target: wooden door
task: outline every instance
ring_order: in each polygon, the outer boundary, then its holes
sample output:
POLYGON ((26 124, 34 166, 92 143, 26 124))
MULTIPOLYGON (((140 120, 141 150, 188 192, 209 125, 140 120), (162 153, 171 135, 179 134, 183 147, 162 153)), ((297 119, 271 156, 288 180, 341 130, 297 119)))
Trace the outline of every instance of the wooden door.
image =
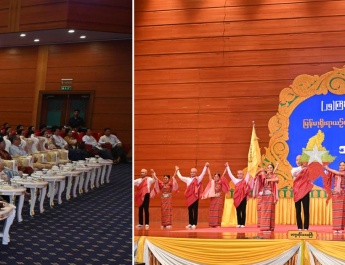
POLYGON ((58 92, 52 92, 42 91, 39 96, 40 107, 37 118, 38 126, 45 125, 49 127, 67 125, 69 121, 70 117, 72 117, 75 109, 79 109, 80 111, 79 116, 83 118, 85 122, 85 127, 89 127, 91 123, 92 113, 93 91, 78 92, 74 92, 73 91, 56 93, 58 92))

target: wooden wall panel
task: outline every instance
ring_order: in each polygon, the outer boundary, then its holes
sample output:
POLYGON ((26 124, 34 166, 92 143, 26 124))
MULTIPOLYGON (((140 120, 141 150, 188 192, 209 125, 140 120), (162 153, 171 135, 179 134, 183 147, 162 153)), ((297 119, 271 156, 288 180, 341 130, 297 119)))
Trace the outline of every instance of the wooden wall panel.
MULTIPOLYGON (((261 0, 256 2, 250 1, 237 0, 233 0, 225 2, 221 0, 206 0, 202 1, 196 0, 182 1, 166 0, 168 1, 160 0, 156 0, 154 1, 135 1, 136 11, 156 11, 182 9, 188 9, 195 8, 199 9, 206 8, 210 9, 212 8, 234 6, 234 7, 245 6, 250 6, 254 5, 257 6, 272 5, 272 0, 261 0)), ((275 0, 274 3, 275 5, 279 4, 283 4, 287 2, 286 0, 275 0)), ((326 1, 322 0, 308 0, 307 4, 308 3, 321 2, 325 3, 326 1)), ((299 0, 289 0, 288 3, 297 3, 302 2, 299 0)), ((327 1, 331 3, 335 1, 327 1)))
POLYGON ((318 24, 315 24, 315 18, 304 18, 280 20, 281 19, 265 20, 242 21, 234 22, 208 23, 207 31, 204 24, 189 24, 175 25, 153 26, 144 27, 136 30, 135 34, 136 40, 168 39, 171 38, 175 39, 184 38, 215 37, 220 37, 227 33, 227 37, 236 36, 241 36, 245 30, 246 35, 283 34, 298 34, 324 32, 330 31, 328 29, 338 23, 338 31, 344 31, 345 25, 341 23, 344 19, 344 16, 336 16, 331 20, 326 17, 317 18, 318 24))
POLYGON ((22 4, 20 12, 20 21, 19 30, 23 31, 36 30, 50 29, 55 28, 66 28, 67 13, 68 9, 67 1, 59 1, 55 2, 45 1, 39 1, 38 3, 29 5, 30 4, 22 4))
POLYGON ((132 60, 131 41, 113 41, 109 42, 98 42, 81 44, 49 45, 49 54, 45 89, 50 91, 59 90, 62 78, 73 78, 73 90, 95 90, 95 95, 94 104, 92 107, 92 113, 91 126, 94 131, 101 131, 106 127, 111 127, 113 131, 117 133, 121 141, 127 144, 131 144, 132 140, 132 76, 132 60))
MULTIPOLYGON (((193 68, 189 69, 175 69, 153 70, 143 70, 141 71, 137 70, 135 74, 136 83, 141 84, 188 83, 195 82, 211 82, 250 81, 259 80, 263 81, 266 80, 271 81, 279 79, 282 80, 292 80, 305 69, 305 65, 296 64, 296 65, 291 64, 289 65, 261 66, 228 67, 208 68, 203 68, 197 69, 193 68)), ((324 63, 320 62, 316 64, 310 64, 309 71, 303 73, 310 74, 322 74, 329 71, 335 65, 331 62, 324 63)))
POLYGON ((16 47, 12 48, 8 48, 0 49, 0 60, 3 62, 0 67, 0 82, 1 94, 0 103, 1 107, 0 114, 1 119, 0 124, 7 122, 14 128, 21 123, 27 126, 31 125, 32 115, 32 109, 34 96, 34 92, 37 58, 37 47, 16 47))
POLYGON ((108 31, 112 32, 127 33, 132 33, 132 10, 131 1, 124 1, 120 5, 116 5, 116 3, 109 5, 109 0, 105 3, 102 1, 86 1, 79 1, 69 0, 68 27, 73 28, 108 31), (84 15, 86 14, 91 14, 88 16, 84 15), (125 7, 124 3, 128 4, 125 7))
POLYGON ((132 1, 108 0, 90 0, 86 1, 76 0, 2 0, 0 3, 0 33, 11 33, 25 31, 36 31, 53 29, 70 28, 99 31, 103 31, 127 34, 132 34, 132 1))
POLYGON ((86 43, 55 45, 47 46, 47 63, 41 66, 39 56, 39 46, 6 48, 0 50, 0 59, 3 63, 0 67, 0 82, 1 94, 0 103, 1 107, 0 114, 0 125, 7 121, 14 127, 21 123, 25 126, 36 125, 33 121, 33 108, 37 108, 38 92, 36 95, 36 82, 39 90, 56 91, 60 92, 61 78, 74 78, 73 90, 93 90, 95 94, 94 104, 92 108, 92 130, 100 131, 107 127, 111 127, 113 131, 117 133, 122 142, 128 145, 132 144, 132 92, 131 69, 131 41, 125 41, 125 43, 117 42, 86 43), (38 83, 37 71, 43 74, 46 81, 38 83), (68 67, 65 66, 68 61, 68 67))
POLYGON ((187 113, 196 113, 201 114, 213 112, 218 112, 226 114, 226 113, 251 112, 261 109, 273 111, 277 109, 278 103, 278 97, 270 97, 264 98, 259 100, 259 97, 256 98, 257 101, 255 105, 246 103, 251 100, 256 100, 253 98, 224 98, 192 99, 194 98, 187 99, 183 99, 175 100, 173 104, 168 104, 172 101, 168 99, 155 100, 154 104, 148 104, 148 102, 142 101, 136 101, 135 106, 136 113, 143 115, 143 114, 160 113, 173 113, 177 114, 175 119, 178 119, 179 115, 187 113))
POLYGON ((339 32, 322 32, 312 33, 304 32, 303 36, 296 34, 268 34, 263 37, 259 35, 232 36, 201 38, 178 39, 160 40, 146 40, 142 42, 135 42, 136 59, 137 57, 149 54, 166 54, 207 52, 232 51, 260 51, 282 49, 296 49, 292 54, 298 49, 317 48, 327 48, 331 47, 335 48, 339 48, 339 32), (327 45, 323 44, 327 41, 327 45))
POLYGON ((215 97, 219 98, 228 97, 246 97, 257 96, 257 90, 264 86, 266 90, 262 90, 260 94, 262 96, 276 96, 278 91, 286 85, 286 81, 278 80, 267 81, 265 80, 256 80, 252 81, 234 82, 230 81, 225 83, 224 82, 190 83, 168 84, 136 84, 135 89, 135 97, 137 100, 146 99, 157 99, 166 98, 166 93, 168 93, 176 99, 183 98, 191 98, 198 97, 202 98, 207 97, 215 97), (157 93, 158 89, 162 93, 157 93), (215 91, 217 92, 215 96, 215 91))
MULTIPOLYGON (((180 165, 182 173, 188 175, 191 167, 196 166, 200 171, 206 161, 211 162, 211 172, 223 172, 227 160, 235 171, 247 167, 247 159, 252 125, 252 121, 256 121, 256 129, 262 154, 269 143, 268 121, 277 113, 280 91, 290 85, 296 76, 303 74, 320 75, 330 71, 335 67, 342 67, 345 60, 345 42, 342 37, 345 31, 343 10, 345 6, 345 1, 269 1, 247 1, 235 0, 226 2, 219 0, 193 1, 154 1, 135 1, 135 115, 134 119, 135 131, 135 177, 139 177, 140 168, 154 168, 161 177, 165 173, 173 174, 175 164, 180 165)), ((174 207, 179 211, 185 208, 184 196, 179 194, 174 197, 174 207)), ((159 199, 150 204, 154 207, 159 207, 159 199)), ((185 191, 185 185, 181 183, 181 191, 185 191)))
MULTIPOLYGON (((188 54, 159 55, 145 56, 138 56, 135 60, 137 67, 144 70, 151 69, 166 69, 177 68, 175 69, 191 68, 226 67, 248 66, 249 65, 275 65, 277 61, 283 64, 288 64, 293 61, 295 64, 327 62, 342 62, 341 58, 334 52, 334 48, 310 48, 306 49, 301 49, 291 50, 292 55, 284 50, 247 51, 227 52, 198 53, 188 54)), ((342 55, 345 51, 345 47, 340 47, 336 50, 342 55)))
MULTIPOLYGON (((140 21, 140 26, 176 24, 190 24, 192 17, 193 23, 208 23, 216 21, 222 21, 227 22, 234 21, 276 19, 287 19, 311 17, 334 16, 343 15, 343 11, 345 7, 345 3, 341 2, 334 3, 333 1, 328 3, 320 2, 304 2, 292 4, 290 3, 263 5, 239 6, 220 6, 212 8, 185 8, 177 10, 164 10, 149 12, 147 10, 140 21)), ((135 15, 140 16, 139 11, 135 15)))
MULTIPOLYGON (((247 128, 249 123, 253 120, 253 113, 251 112, 242 112, 239 110, 236 117, 234 117, 226 112, 214 113, 204 113, 202 116, 197 113, 179 115, 177 118, 175 113, 168 113, 148 114, 136 115, 135 122, 136 128, 139 128, 144 131, 149 130, 172 129, 177 130, 182 128, 185 129, 190 129, 197 128, 201 129, 216 128, 247 128)), ((257 112, 255 114, 255 122, 257 127, 262 127, 267 126, 266 112, 257 112)), ((140 138, 137 139, 140 141, 140 138)))

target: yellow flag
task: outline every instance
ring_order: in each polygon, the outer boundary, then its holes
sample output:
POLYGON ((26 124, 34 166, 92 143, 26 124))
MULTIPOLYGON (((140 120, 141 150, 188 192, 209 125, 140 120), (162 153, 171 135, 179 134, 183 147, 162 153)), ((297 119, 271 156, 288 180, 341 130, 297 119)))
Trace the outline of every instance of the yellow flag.
POLYGON ((260 151, 259 142, 258 143, 259 138, 257 137, 255 129, 255 125, 253 125, 251 139, 248 156, 248 173, 253 177, 255 177, 255 173, 257 172, 258 168, 258 166, 261 162, 261 155, 260 151))

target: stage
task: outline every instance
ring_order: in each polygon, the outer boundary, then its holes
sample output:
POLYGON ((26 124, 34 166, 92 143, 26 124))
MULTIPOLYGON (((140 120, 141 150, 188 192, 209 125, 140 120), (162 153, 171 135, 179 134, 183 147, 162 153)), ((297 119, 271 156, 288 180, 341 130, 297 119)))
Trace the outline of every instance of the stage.
MULTIPOLYGON (((155 222, 150 225, 149 230, 145 230, 144 228, 134 230, 134 236, 144 236, 163 237, 186 238, 223 239, 287 239, 288 231, 294 231, 298 230, 296 225, 276 225, 274 231, 270 233, 264 233, 255 225, 248 225, 244 228, 238 228, 235 226, 212 228, 208 227, 208 223, 202 223, 198 225, 196 229, 185 229, 186 224, 182 223, 178 223, 170 229, 161 229, 160 223, 155 222)), ((330 240, 345 241, 345 230, 343 234, 333 233, 332 226, 328 225, 311 225, 308 231, 315 231, 317 234, 317 240, 330 240)))
POLYGON ((154 265, 161 264, 184 264, 205 264, 209 265, 216 264, 286 264, 290 265, 295 264, 345 264, 345 255, 343 251, 345 247, 345 233, 334 233, 331 225, 311 225, 308 231, 298 231, 296 225, 276 225, 275 230, 269 233, 263 232, 255 225, 249 225, 244 228, 238 228, 235 226, 230 226, 215 228, 209 228, 207 222, 199 223, 196 229, 185 229, 186 224, 181 222, 175 223, 171 229, 161 229, 160 223, 152 222, 148 230, 144 228, 138 229, 134 228, 134 234, 135 256, 138 263, 152 264, 154 265), (305 234, 312 232, 316 232, 316 239, 305 239, 287 237, 289 231, 303 232, 305 234))

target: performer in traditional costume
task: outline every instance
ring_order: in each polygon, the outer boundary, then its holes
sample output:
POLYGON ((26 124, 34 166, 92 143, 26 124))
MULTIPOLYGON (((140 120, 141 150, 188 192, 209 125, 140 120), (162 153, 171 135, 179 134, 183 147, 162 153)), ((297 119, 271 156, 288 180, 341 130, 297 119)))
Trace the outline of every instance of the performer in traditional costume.
POLYGON ((170 175, 167 175, 167 174, 163 176, 163 181, 159 180, 157 177, 155 172, 151 169, 153 178, 156 180, 154 187, 151 192, 151 198, 153 197, 160 192, 162 192, 161 199, 161 228, 164 229, 164 228, 171 229, 172 225, 172 191, 178 191, 178 186, 177 182, 175 178, 176 174, 176 170, 172 179, 170 179, 170 175))
POLYGON ((148 230, 149 228, 149 213, 150 193, 150 189, 151 185, 155 182, 155 179, 147 176, 147 170, 142 168, 141 173, 141 178, 134 180, 134 185, 138 187, 135 194, 135 202, 136 206, 139 206, 139 213, 138 211, 139 219, 139 224, 135 227, 138 228, 142 228, 144 223, 143 212, 145 212, 145 229, 148 230))
POLYGON ((214 175, 213 180, 208 166, 207 170, 209 177, 209 182, 204 191, 201 197, 203 199, 210 198, 209 219, 209 226, 215 228, 221 226, 222 214, 223 209, 224 199, 222 195, 222 192, 226 193, 229 192, 230 188, 229 184, 227 180, 224 175, 225 175, 225 170, 222 176, 218 173, 214 175))
POLYGON ((332 179, 334 179, 334 188, 332 192, 332 209, 333 227, 334 233, 342 233, 342 230, 344 230, 345 220, 345 190, 344 192, 345 184, 345 162, 340 162, 339 167, 339 171, 331 169, 326 165, 325 168, 328 172, 328 179, 327 184, 330 189, 332 184, 332 179))
POLYGON ((273 163, 267 166, 267 172, 263 169, 257 175, 253 190, 253 196, 261 195, 261 210, 259 224, 260 222, 260 230, 264 232, 269 232, 274 231, 275 223, 275 206, 278 200, 278 189, 277 184, 279 180, 277 176, 273 173, 274 169, 273 163))
POLYGON ((197 172, 197 168, 191 168, 190 177, 183 177, 180 172, 178 166, 175 166, 175 168, 177 175, 181 181, 185 182, 187 184, 187 188, 185 192, 185 197, 187 202, 189 219, 189 224, 185 227, 188 229, 195 229, 197 225, 198 217, 198 206, 199 198, 200 198, 203 191, 202 183, 201 183, 204 176, 206 172, 206 170, 210 163, 206 163, 202 172, 200 176, 196 176, 197 172))
POLYGON ((309 230, 309 218, 310 212, 309 214, 310 198, 310 192, 314 186, 310 180, 308 167, 303 163, 301 161, 301 155, 296 156, 296 163, 299 167, 292 168, 291 172, 293 177, 293 192, 296 211, 297 226, 299 230, 309 230), (304 223, 302 222, 301 209, 303 204, 304 223))
POLYGON ((231 180, 234 184, 235 185, 235 189, 233 198, 237 216, 237 225, 238 229, 239 227, 243 228, 245 227, 246 217, 246 210, 247 200, 249 197, 250 192, 250 188, 249 184, 250 174, 248 173, 247 172, 245 180, 243 177, 244 174, 242 170, 238 170, 237 178, 233 176, 233 175, 227 162, 225 165, 226 166, 226 170, 231 180))
MULTIPOLYGON (((258 191, 258 186, 261 181, 263 184, 262 176, 264 176, 263 174, 259 174, 261 173, 263 169, 261 169, 254 175, 256 176, 253 182, 253 184, 251 184, 251 189, 253 189, 253 198, 256 198, 257 200, 257 227, 260 227, 261 215, 261 209, 262 195, 263 194, 258 191), (254 188, 255 186, 255 190, 254 188)), ((279 165, 279 162, 277 162, 276 166, 273 171, 273 175, 275 173, 279 165)), ((267 174, 266 170, 265 173, 267 174)))

